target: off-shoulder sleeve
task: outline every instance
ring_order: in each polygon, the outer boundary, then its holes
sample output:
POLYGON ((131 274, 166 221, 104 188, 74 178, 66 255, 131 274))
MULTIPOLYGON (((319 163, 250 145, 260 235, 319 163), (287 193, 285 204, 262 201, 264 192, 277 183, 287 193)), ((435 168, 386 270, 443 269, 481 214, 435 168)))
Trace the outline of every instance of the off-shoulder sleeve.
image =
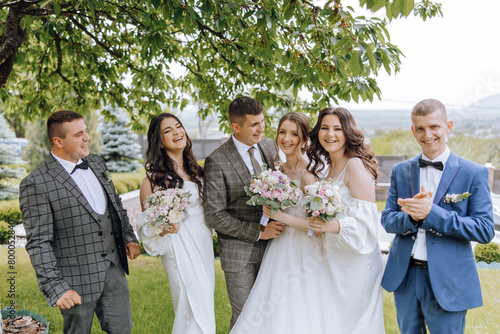
POLYGON ((147 253, 152 256, 160 256, 165 254, 169 248, 171 242, 171 238, 172 234, 167 234, 163 237, 159 236, 159 230, 149 224, 145 224, 145 212, 142 212, 139 216, 136 225, 138 235, 147 253))
POLYGON ((367 254, 372 252, 378 245, 378 214, 377 207, 375 203, 360 200, 352 198, 349 201, 343 218, 339 218, 340 230, 339 234, 329 233, 324 234, 324 241, 326 252, 333 252, 337 249, 359 254, 367 254))

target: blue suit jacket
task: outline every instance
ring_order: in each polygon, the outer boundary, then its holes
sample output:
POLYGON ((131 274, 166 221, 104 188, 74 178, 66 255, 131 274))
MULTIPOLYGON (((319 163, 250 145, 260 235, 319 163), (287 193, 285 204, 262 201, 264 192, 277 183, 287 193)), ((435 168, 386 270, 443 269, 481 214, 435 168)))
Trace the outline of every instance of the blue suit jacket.
MULTIPOLYGON (((494 236, 494 226, 487 168, 459 157, 451 152, 447 162, 429 214, 421 228, 426 230, 426 239, 429 273, 432 289, 440 306, 447 311, 461 311, 483 305, 478 274, 474 256, 470 241, 488 243, 494 236), (443 198, 446 194, 470 192, 471 196, 461 202, 453 203, 444 203, 443 198)), ((420 192, 420 170, 418 162, 421 155, 395 165, 392 171, 391 182, 385 209, 382 213, 382 224, 387 232, 396 234, 391 249, 382 281, 382 287, 391 293, 400 286, 407 272, 412 249, 416 238, 417 230, 411 222, 408 214, 402 212, 397 202, 397 198, 410 198, 420 192)))

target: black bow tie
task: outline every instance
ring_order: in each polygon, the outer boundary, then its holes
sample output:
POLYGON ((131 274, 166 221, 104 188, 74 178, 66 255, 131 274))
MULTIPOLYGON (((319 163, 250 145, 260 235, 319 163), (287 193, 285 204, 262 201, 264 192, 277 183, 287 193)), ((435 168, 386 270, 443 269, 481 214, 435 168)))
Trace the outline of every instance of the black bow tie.
POLYGON ((79 164, 75 165, 74 169, 73 170, 71 173, 72 174, 78 169, 80 168, 81 169, 87 170, 89 166, 88 161, 84 160, 79 164))
POLYGON ((435 168, 441 171, 443 171, 444 167, 443 163, 439 161, 438 162, 434 162, 426 160, 420 158, 419 161, 419 166, 422 168, 428 167, 430 166, 435 168))

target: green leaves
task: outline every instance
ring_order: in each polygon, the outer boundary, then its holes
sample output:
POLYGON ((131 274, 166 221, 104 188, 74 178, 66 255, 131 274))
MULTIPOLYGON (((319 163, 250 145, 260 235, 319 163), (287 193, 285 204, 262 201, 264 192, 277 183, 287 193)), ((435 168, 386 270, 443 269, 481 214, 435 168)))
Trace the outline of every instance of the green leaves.
MULTIPOLYGON (((327 2, 319 8, 316 2, 283 1, 209 0, 107 0, 66 0, 45 3, 53 12, 36 12, 37 6, 30 7, 34 16, 21 17, 20 28, 27 31, 27 39, 18 51, 14 66, 6 85, 0 92, 5 110, 12 113, 21 110, 26 118, 46 117, 50 112, 63 108, 87 112, 105 105, 124 108, 131 114, 134 129, 143 129, 149 117, 170 106, 184 108, 189 98, 201 103, 200 116, 217 112, 227 131, 227 105, 235 97, 242 94, 257 96, 266 108, 310 111, 313 115, 322 108, 343 100, 370 100, 381 94, 374 79, 381 69, 389 73, 399 71, 401 51, 391 43, 385 26, 388 22, 375 18, 357 17, 351 7, 343 7, 340 2, 327 2), (313 93, 315 101, 307 103, 298 100, 302 90, 313 93)), ((390 19, 409 15, 414 6, 413 0, 361 0, 360 4, 374 12, 385 8, 390 19)), ((417 4, 415 11, 424 18, 440 13, 440 8, 428 0, 417 4)))

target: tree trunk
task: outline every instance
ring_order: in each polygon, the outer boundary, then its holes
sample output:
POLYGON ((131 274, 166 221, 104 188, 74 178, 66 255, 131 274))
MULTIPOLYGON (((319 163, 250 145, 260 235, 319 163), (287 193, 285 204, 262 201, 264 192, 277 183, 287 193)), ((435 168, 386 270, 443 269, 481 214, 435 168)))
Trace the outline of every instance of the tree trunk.
POLYGON ((19 24, 24 14, 22 12, 32 4, 23 3, 10 8, 5 21, 4 29, 5 29, 0 37, 0 89, 4 88, 7 80, 11 72, 15 57, 21 44, 26 40, 26 31, 21 29, 19 24))

